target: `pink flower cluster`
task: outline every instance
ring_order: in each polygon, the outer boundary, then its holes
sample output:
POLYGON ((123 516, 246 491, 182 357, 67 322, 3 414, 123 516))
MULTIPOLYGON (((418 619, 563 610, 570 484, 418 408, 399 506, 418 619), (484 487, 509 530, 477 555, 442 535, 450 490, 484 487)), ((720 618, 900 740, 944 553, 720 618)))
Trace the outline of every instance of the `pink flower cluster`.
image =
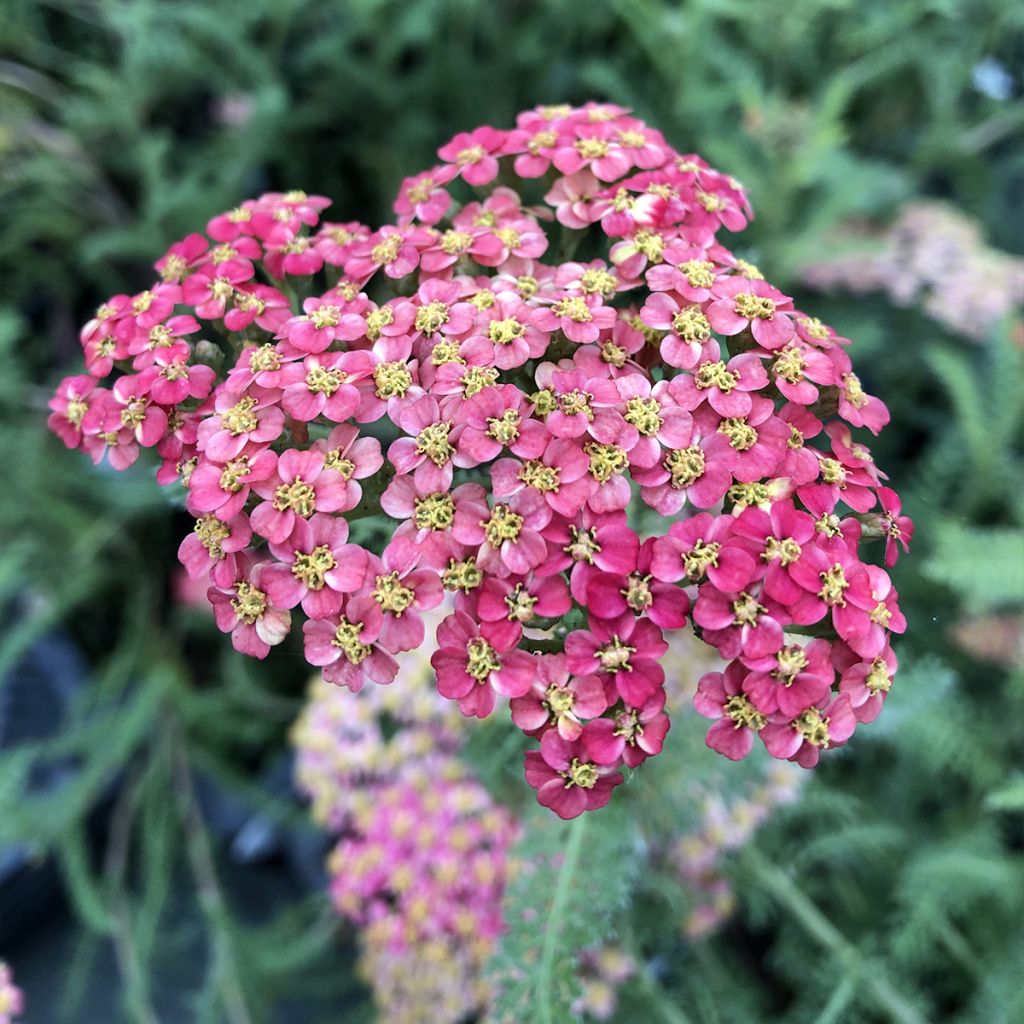
POLYGON ((805 266, 802 274, 807 284, 821 290, 848 290, 858 294, 882 292, 900 306, 918 305, 926 314, 953 332, 975 342, 984 342, 1003 319, 1014 314, 1024 302, 1024 259, 987 246, 978 223, 954 207, 942 202, 918 200, 905 205, 885 231, 868 231, 861 225, 846 225, 824 249, 839 252, 805 266))
POLYGON ((22 991, 14 984, 13 975, 9 966, 4 962, 0 960, 0 1024, 13 1024, 14 1020, 24 1012, 24 999, 22 991))
POLYGON ((394 223, 378 228, 321 220, 328 200, 302 193, 269 194, 209 221, 207 232, 178 242, 157 264, 161 280, 142 293, 111 298, 81 333, 89 373, 61 382, 50 422, 66 443, 122 469, 146 446, 158 449, 160 482, 182 479, 196 524, 179 553, 191 577, 209 577, 216 619, 238 650, 261 658, 285 639, 300 608, 306 661, 351 690, 396 678, 398 654, 424 643, 423 613, 454 593, 454 608, 437 629, 436 687, 468 716, 487 717, 500 699, 510 699, 513 719, 539 746, 526 755, 526 777, 543 803, 565 818, 604 805, 627 769, 660 752, 669 724, 663 709, 665 635, 691 621, 731 664, 702 683, 697 706, 719 719, 708 741, 731 757, 743 756, 756 732, 775 755, 810 764, 878 711, 896 666, 887 638, 904 627, 886 570, 861 562, 860 540, 884 536, 889 566, 913 528, 853 427, 877 432, 889 419, 884 404, 863 390, 840 338, 717 241, 718 229, 742 230, 751 212, 741 186, 617 106, 593 104, 526 111, 509 132, 486 127, 457 136, 439 150, 437 165, 402 182, 394 223), (388 543, 372 551, 350 539, 350 525, 367 516, 390 517, 388 543), (98 383, 116 367, 121 374, 109 389, 98 383))
POLYGON ((403 693, 375 686, 345 700, 339 689, 318 679, 312 686, 308 705, 293 729, 297 785, 313 799, 313 817, 341 836, 328 861, 331 897, 338 911, 361 928, 360 972, 373 989, 381 1019, 410 1024, 428 1019, 443 1024, 455 1024, 480 1011, 490 996, 482 971, 502 929, 502 897, 506 880, 506 858, 516 830, 511 817, 493 801, 457 758, 462 718, 432 687, 427 649, 402 655, 403 693))

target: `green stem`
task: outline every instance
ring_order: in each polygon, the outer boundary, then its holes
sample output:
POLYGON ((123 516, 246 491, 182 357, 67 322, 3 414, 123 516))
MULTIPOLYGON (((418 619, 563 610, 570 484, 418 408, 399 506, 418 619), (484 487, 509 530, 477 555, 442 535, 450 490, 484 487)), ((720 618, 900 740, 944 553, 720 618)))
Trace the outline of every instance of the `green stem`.
POLYGON ((587 814, 581 814, 570 824, 568 841, 549 912, 541 954, 539 969, 538 1000, 542 1024, 553 1024, 551 983, 557 944, 562 931, 561 924, 571 885, 582 850, 583 836, 586 829, 587 814))
POLYGON ((818 907, 783 870, 770 862, 754 847, 748 847, 743 860, 761 884, 774 898, 778 904, 787 910, 808 935, 836 957, 851 974, 859 975, 878 1008, 897 1024, 927 1024, 927 1022, 893 985, 886 975, 881 965, 866 960, 858 949, 829 921, 818 907))

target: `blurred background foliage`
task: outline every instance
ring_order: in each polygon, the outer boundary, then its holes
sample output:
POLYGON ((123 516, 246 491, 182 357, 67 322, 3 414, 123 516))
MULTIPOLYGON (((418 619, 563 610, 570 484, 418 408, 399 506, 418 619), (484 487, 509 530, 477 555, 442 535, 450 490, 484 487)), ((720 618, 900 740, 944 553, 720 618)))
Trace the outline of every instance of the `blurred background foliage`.
MULTIPOLYGON (((567 898, 581 918, 565 922, 566 943, 599 940, 612 925, 644 966, 621 994, 618 1020, 831 1022, 1022 1021, 1024 854, 1024 518, 1021 514, 1024 332, 1013 312, 969 342, 909 302, 807 290, 805 269, 841 251, 850 223, 887 225, 912 198, 938 197, 976 221, 990 246, 1019 254, 1024 246, 1024 8, 1010 0, 808 0, 755 4, 734 0, 591 0, 587 3, 466 0, 4 0, 0 15, 0 426, 5 457, 0 512, 0 859, 4 896, 0 946, 27 990, 31 1021, 372 1021, 365 991, 352 972, 351 936, 339 928, 319 887, 320 841, 288 787, 287 729, 301 707, 304 682, 282 658, 262 666, 233 655, 205 618, 176 602, 175 548, 188 523, 142 467, 121 476, 92 468, 45 433, 45 401, 56 378, 79 368, 78 326, 109 293, 142 289, 165 246, 250 194, 293 187, 334 197, 333 218, 380 222, 402 176, 429 165, 438 144, 479 123, 509 124, 518 110, 540 103, 604 98, 624 105, 746 184, 758 216, 737 246, 804 307, 855 340, 854 359, 865 386, 888 401, 894 420, 874 450, 918 524, 914 550, 894 572, 911 628, 898 647, 902 670, 883 717, 834 758, 729 863, 738 905, 729 923, 700 939, 686 938, 661 876, 628 869, 638 849, 598 833, 628 827, 618 815, 588 820, 595 848, 608 852, 608 901, 567 898), (44 910, 66 898, 76 924, 48 932, 44 910)), ((626 800, 641 844, 654 845, 701 777, 736 785, 681 725, 658 762, 637 777, 626 800)), ((566 844, 564 828, 536 829, 531 858, 566 844)), ((506 796, 511 775, 481 760, 481 773, 506 796)), ((592 866, 571 884, 602 892, 592 866)), ((517 884, 510 900, 550 899, 517 884)), ((515 930, 508 947, 529 954, 530 940, 515 930)), ((568 998, 541 1020, 569 1020, 568 998)))

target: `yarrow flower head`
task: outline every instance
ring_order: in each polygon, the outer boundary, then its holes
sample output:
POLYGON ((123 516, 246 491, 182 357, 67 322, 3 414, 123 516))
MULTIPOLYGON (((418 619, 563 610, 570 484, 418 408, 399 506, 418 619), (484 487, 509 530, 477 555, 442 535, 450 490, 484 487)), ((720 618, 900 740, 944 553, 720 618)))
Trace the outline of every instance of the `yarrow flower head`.
MULTIPOLYGON (((615 105, 528 110, 512 131, 484 126, 441 145, 436 165, 403 180, 390 225, 322 220, 328 199, 299 192, 270 193, 218 216, 164 253, 149 288, 104 302, 81 332, 86 372, 63 380, 50 404, 50 426, 66 445, 125 470, 148 448, 159 458, 158 481, 184 485, 196 526, 179 551, 190 577, 206 582, 219 625, 240 651, 262 659, 283 644, 353 692, 370 683, 400 687, 397 656, 429 640, 425 614, 449 596, 433 656, 438 692, 468 717, 484 717, 506 704, 531 745, 524 768, 541 801, 565 818, 605 804, 627 770, 660 753, 668 732, 662 660, 670 633, 689 625, 728 662, 703 680, 695 704, 713 720, 708 745, 738 759, 760 738, 773 755, 810 766, 880 711, 897 666, 890 639, 906 627, 889 571, 912 537, 913 525, 861 437, 882 430, 889 414, 851 362, 843 340, 717 240, 721 228, 738 233, 753 215, 742 186, 615 105)), ((416 814, 424 792, 414 786, 396 798, 396 812, 416 814)))

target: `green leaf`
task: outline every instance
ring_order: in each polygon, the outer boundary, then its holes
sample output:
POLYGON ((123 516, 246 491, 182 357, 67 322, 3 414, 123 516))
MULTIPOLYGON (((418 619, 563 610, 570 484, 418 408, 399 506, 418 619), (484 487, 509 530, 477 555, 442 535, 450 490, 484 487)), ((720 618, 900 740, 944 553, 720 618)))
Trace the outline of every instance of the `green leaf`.
POLYGON ((575 968, 579 951, 600 944, 615 931, 615 916, 628 903, 641 859, 634 840, 635 832, 621 803, 564 823, 546 809, 537 807, 526 815, 522 838, 513 851, 513 871, 503 904, 507 930, 486 971, 497 993, 491 1009, 494 1024, 517 1024, 528 1019, 543 1024, 565 1024, 576 1019, 571 1007, 580 990, 575 968))
POLYGON ((948 586, 959 594, 961 602, 977 613, 1004 606, 1018 606, 1024 604, 1024 530, 1010 528, 969 526, 959 522, 946 521, 936 528, 934 551, 921 570, 928 578, 948 586))

